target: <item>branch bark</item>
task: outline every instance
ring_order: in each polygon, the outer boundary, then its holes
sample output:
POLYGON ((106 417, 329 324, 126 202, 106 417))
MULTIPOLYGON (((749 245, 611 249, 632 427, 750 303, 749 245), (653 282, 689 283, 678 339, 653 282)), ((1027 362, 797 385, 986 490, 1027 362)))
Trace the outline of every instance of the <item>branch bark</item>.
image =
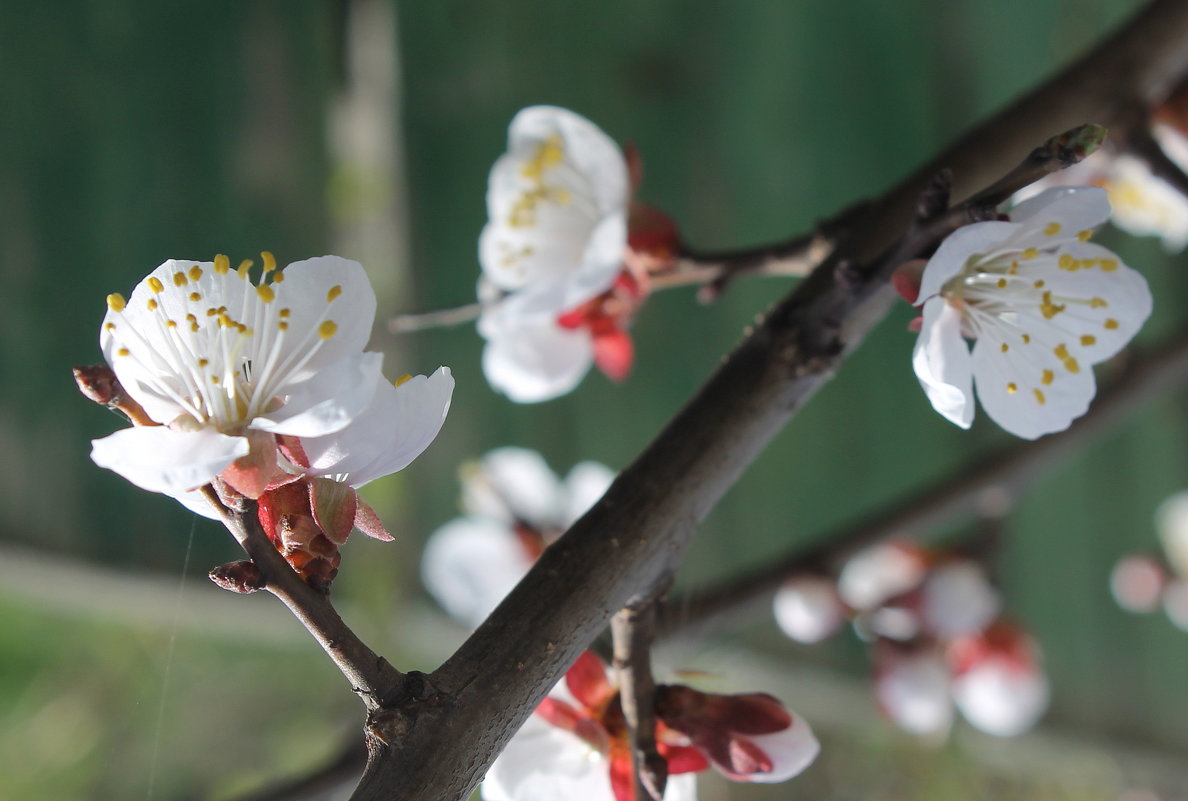
POLYGON ((464 799, 518 726, 616 610, 641 599, 641 591, 674 566, 697 525, 765 445, 808 400, 889 308, 891 296, 885 285, 890 265, 877 259, 910 224, 916 201, 926 184, 942 167, 952 167, 958 198, 994 182, 1049 132, 1065 130, 1088 120, 1109 125, 1121 102, 1156 100, 1188 67, 1188 4, 1180 0, 1155 0, 1128 26, 1065 72, 974 131, 861 213, 834 254, 769 314, 638 459, 621 474, 603 499, 541 557, 536 566, 454 656, 410 692, 407 701, 372 714, 368 725, 370 761, 353 799, 464 799), (839 263, 864 267, 839 271, 839 263))

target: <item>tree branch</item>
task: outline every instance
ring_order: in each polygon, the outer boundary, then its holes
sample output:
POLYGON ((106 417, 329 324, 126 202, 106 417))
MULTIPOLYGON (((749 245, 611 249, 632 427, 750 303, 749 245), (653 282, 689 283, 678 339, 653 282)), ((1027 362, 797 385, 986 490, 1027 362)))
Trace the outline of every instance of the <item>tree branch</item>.
POLYGON ((654 639, 657 596, 638 605, 625 607, 612 618, 611 627, 613 642, 613 664, 617 674, 621 704, 632 748, 632 756, 638 787, 655 801, 662 801, 668 776, 667 764, 657 751, 655 736, 655 687, 651 661, 651 649, 654 639))
POLYGON ((1050 465, 1074 453, 1092 439, 1108 431, 1143 405, 1188 381, 1188 335, 1182 335, 1139 357, 1135 357, 1096 398, 1089 411, 1066 431, 1029 442, 1006 447, 986 457, 979 457, 968 469, 915 492, 907 498, 872 513, 858 523, 830 532, 807 547, 802 546, 716 586, 666 603, 659 613, 658 637, 695 632, 701 635, 762 609, 785 579, 802 572, 828 570, 862 547, 897 535, 922 533, 960 517, 1001 512, 1050 465))
POLYGON ((327 595, 311 587, 292 569, 268 538, 258 521, 255 502, 247 499, 243 509, 228 509, 212 486, 208 485, 200 490, 220 516, 221 520, 261 572, 267 590, 283 602, 314 637, 350 683, 369 712, 394 701, 405 688, 407 677, 370 649, 343 621, 331 604, 327 595))

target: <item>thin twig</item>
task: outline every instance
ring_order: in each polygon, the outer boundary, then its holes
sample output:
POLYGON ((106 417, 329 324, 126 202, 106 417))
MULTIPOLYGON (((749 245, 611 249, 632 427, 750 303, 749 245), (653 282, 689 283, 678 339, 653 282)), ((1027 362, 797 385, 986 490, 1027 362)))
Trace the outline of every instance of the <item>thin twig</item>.
POLYGON ((860 548, 899 535, 918 535, 958 518, 1002 510, 1051 464, 1074 453, 1092 439, 1103 434, 1147 402, 1183 385, 1188 378, 1188 335, 1182 335, 1140 357, 1135 357, 1095 400, 1088 413, 1073 423, 1067 431, 1008 447, 986 457, 979 457, 971 466, 871 514, 859 522, 828 533, 806 548, 802 546, 715 586, 685 598, 672 599, 660 610, 658 630, 661 637, 697 631, 699 636, 757 611, 787 578, 802 572, 829 570, 860 548))
POLYGON ((655 687, 651 662, 651 648, 653 643, 656 614, 656 599, 650 599, 640 604, 625 607, 612 618, 613 662, 618 678, 621 705, 632 746, 632 757, 639 788, 655 801, 662 801, 668 776, 667 763, 659 754, 656 747, 654 705, 655 687))
POLYGON ((1188 176, 1178 164, 1168 157, 1163 148, 1146 125, 1141 125, 1128 132, 1125 142, 1126 149, 1143 159, 1148 165, 1152 173, 1165 181, 1180 193, 1188 195, 1188 176))
POLYGON ((477 302, 457 307, 420 313, 412 313, 393 316, 388 322, 388 331, 393 334, 399 334, 431 329, 452 327, 474 321, 480 317, 485 307, 483 303, 477 302))
POLYGON ((247 500, 242 510, 231 510, 224 505, 213 487, 209 485, 200 490, 220 516, 221 520, 262 573, 266 589, 284 603, 314 637, 350 683, 370 712, 392 701, 404 690, 406 677, 368 647, 343 621, 331 604, 327 595, 311 587, 294 571, 270 541, 258 521, 255 501, 247 500))

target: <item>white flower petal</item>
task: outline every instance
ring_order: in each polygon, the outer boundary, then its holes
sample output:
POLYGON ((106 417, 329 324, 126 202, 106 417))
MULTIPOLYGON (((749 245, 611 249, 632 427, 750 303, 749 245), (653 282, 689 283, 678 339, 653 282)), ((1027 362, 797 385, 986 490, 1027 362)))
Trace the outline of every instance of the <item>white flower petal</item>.
POLYGON ((614 801, 615 797, 610 783, 608 762, 585 744, 580 738, 533 715, 513 737, 489 770, 481 786, 481 794, 484 801, 614 801))
POLYGON ((436 530, 427 541, 421 564, 422 581, 427 589, 450 616, 470 627, 475 627, 487 617, 530 568, 533 562, 509 526, 484 518, 468 517, 456 519, 436 530))
POLYGON ((951 727, 954 715, 949 693, 949 670, 940 654, 930 650, 912 654, 895 654, 887 657, 876 673, 875 690, 880 707, 896 726, 914 735, 938 737, 946 735, 951 727))
POLYGON ((1156 529, 1169 564, 1181 577, 1188 576, 1188 491, 1181 491, 1165 499, 1156 510, 1155 517, 1156 529))
POLYGON ((1001 598, 980 566, 968 560, 956 560, 940 565, 930 572, 922 587, 921 612, 930 630, 939 637, 948 638, 983 631, 998 615, 1002 605, 1001 598))
POLYGON ((970 259, 976 255, 992 252, 1019 228, 1016 224, 998 221, 988 221, 963 226, 943 241, 927 264, 922 274, 918 297, 921 304, 939 293, 945 283, 965 270, 970 259))
POLYGON ((573 466, 565 480, 565 501, 559 522, 559 528, 567 529, 602 497, 615 478, 616 473, 598 462, 586 461, 573 466))
POLYGON ((791 712, 793 718, 792 725, 781 731, 763 735, 748 735, 748 739, 761 748, 773 762, 770 772, 746 774, 745 781, 757 783, 775 783, 785 781, 803 772, 815 759, 820 751, 820 745, 806 720, 801 716, 791 712))
POLYGON ((1023 733, 1035 725, 1046 710, 1049 702, 1049 685, 1046 677, 1038 670, 1013 664, 1004 658, 988 657, 976 666, 954 679, 952 689, 954 700, 965 718, 973 725, 986 733, 1002 737, 1010 737, 1023 733))
POLYGON ((375 315, 376 299, 363 267, 357 262, 329 255, 292 263, 283 270, 283 283, 272 284, 277 295, 273 303, 291 310, 288 319, 290 333, 307 335, 307 344, 301 345, 301 336, 292 336, 289 348, 296 350, 308 349, 309 344, 318 343, 318 348, 302 369, 290 376, 290 381, 299 382, 339 360, 362 351, 370 337, 375 315), (319 326, 328 321, 335 324, 335 332, 323 339, 318 333, 319 326))
POLYGON ((525 448, 504 447, 488 452, 481 460, 481 470, 463 483, 463 507, 472 514, 481 514, 510 523, 521 521, 540 528, 555 526, 561 499, 561 486, 556 476, 539 453, 525 448))
POLYGON ((1009 215, 1012 222, 1021 224, 1009 242, 1022 248, 1032 245, 1039 247, 1054 247, 1062 243, 1075 240, 1081 232, 1094 229, 1110 218, 1111 210, 1107 194, 1103 188, 1089 186, 1055 187, 1044 191, 1013 208, 1009 215))
POLYGON ((1159 236, 1167 252, 1178 252, 1188 244, 1188 199, 1164 180, 1153 174, 1145 162, 1130 156, 1120 155, 1114 159, 1106 184, 1113 212, 1112 223, 1136 236, 1159 236))
POLYGON ((484 374, 491 386, 518 403, 530 403, 553 399, 574 389, 590 368, 593 358, 593 348, 588 332, 564 329, 553 322, 538 323, 528 322, 520 326, 503 331, 488 341, 484 349, 482 362, 484 374))
POLYGON ((961 312, 941 298, 935 297, 925 302, 923 309, 923 324, 913 352, 913 369, 935 410, 947 419, 963 428, 970 428, 974 414, 972 361, 968 348, 961 335, 961 312))
POLYGON ((211 429, 189 432, 178 432, 162 426, 122 429, 102 439, 92 441, 91 459, 100 466, 114 471, 145 490, 175 495, 203 486, 238 458, 247 455, 249 448, 247 438, 226 436, 211 429))
POLYGON ((794 641, 810 644, 820 642, 837 631, 845 620, 845 610, 833 581, 821 576, 803 575, 793 577, 783 583, 774 597, 773 608, 775 619, 781 630, 794 641))
POLYGON ((837 590, 842 600, 854 609, 862 611, 870 610, 918 586, 925 574, 925 567, 919 552, 901 542, 887 542, 865 548, 853 555, 841 569, 838 579, 837 590))
POLYGON ((624 250, 627 240, 627 218, 625 212, 616 212, 602 218, 590 233, 578 268, 566 285, 564 310, 575 308, 584 302, 601 294, 609 288, 622 268, 624 250))
POLYGON ((441 367, 431 377, 416 376, 395 387, 383 380, 376 386, 370 404, 345 428, 328 436, 304 439, 302 444, 314 475, 341 476, 354 488, 380 477, 403 469, 428 447, 440 430, 450 405, 454 383, 449 368, 441 367))
POLYGON ((320 437, 343 429, 372 404, 377 391, 377 384, 384 383, 381 369, 383 354, 369 352, 339 360, 301 383, 292 385, 283 405, 275 411, 255 418, 251 427, 274 433, 303 437, 320 437))

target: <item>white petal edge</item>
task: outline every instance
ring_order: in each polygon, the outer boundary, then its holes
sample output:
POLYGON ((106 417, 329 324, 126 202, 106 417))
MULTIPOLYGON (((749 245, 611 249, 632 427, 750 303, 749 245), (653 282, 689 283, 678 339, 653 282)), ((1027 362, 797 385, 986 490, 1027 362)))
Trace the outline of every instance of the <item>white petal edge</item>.
POLYGON ((989 221, 963 226, 944 240, 926 265, 922 274, 918 298, 921 303, 939 294, 945 283, 963 271, 970 258, 996 250, 1002 242, 1013 234, 1018 228, 1017 224, 998 221, 989 221))
POLYGON ((961 312, 941 298, 935 297, 924 303, 922 328, 913 351, 912 363, 914 371, 934 409, 940 414, 960 427, 969 429, 974 415, 972 360, 969 350, 961 335, 961 312))
POLYGON ((358 487, 378 478, 402 470, 425 450, 439 432, 451 403, 454 380, 449 368, 441 367, 430 376, 415 376, 397 387, 381 380, 375 389, 371 403, 347 428, 327 436, 302 440, 312 474, 331 476, 346 475, 351 486, 358 487))
POLYGON ((748 738, 763 750, 773 762, 771 772, 748 774, 744 777, 732 777, 754 783, 775 783, 785 781, 800 774, 812 764, 820 752, 820 745, 807 721, 801 716, 790 711, 793 721, 791 726, 781 731, 764 735, 752 735, 748 738))
POLYGON ((616 801, 610 782, 608 762, 590 749, 580 738, 533 715, 513 737, 488 771, 480 790, 483 801, 616 801))
POLYGON ((203 486, 238 458, 247 455, 249 447, 247 438, 226 436, 213 430, 202 430, 194 432, 178 432, 162 426, 123 429, 92 443, 91 459, 101 467, 112 470, 143 489, 173 496, 203 486))
POLYGON ((605 465, 591 461, 584 461, 572 467, 565 480, 565 507, 562 511, 562 516, 559 522, 562 528, 568 528, 597 502, 606 492, 617 474, 605 465))
POLYGON ((529 323, 505 331, 488 341, 483 353, 482 362, 484 374, 492 387, 519 403, 541 402, 564 395, 576 388, 591 366, 593 359, 592 341, 586 332, 564 329, 554 323, 529 323))

